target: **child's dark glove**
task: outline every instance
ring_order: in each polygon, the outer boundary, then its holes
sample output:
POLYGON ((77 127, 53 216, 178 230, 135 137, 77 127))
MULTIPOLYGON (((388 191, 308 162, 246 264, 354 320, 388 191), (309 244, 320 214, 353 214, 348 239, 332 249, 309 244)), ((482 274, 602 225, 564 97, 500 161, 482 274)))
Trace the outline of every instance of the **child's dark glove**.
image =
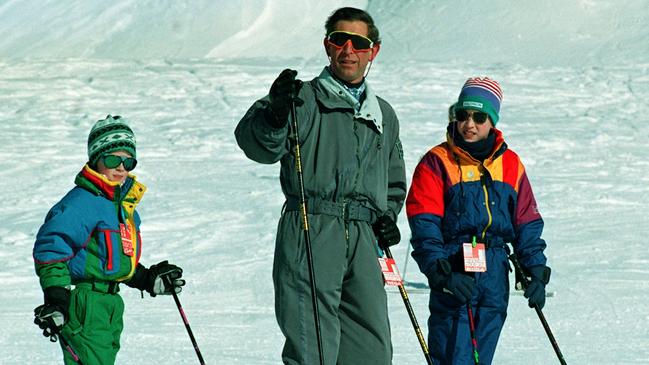
POLYGON ((396 224, 389 215, 384 215, 379 218, 372 226, 374 232, 377 238, 379 247, 384 250, 389 247, 397 244, 400 242, 401 238, 400 232, 396 224))
POLYGON ((475 285, 475 280, 469 276, 459 272, 453 272, 449 261, 445 259, 438 259, 436 262, 436 269, 433 274, 429 276, 429 284, 431 288, 451 295, 457 299, 461 304, 465 304, 472 298, 475 285))
POLYGON ((151 266, 146 273, 146 283, 144 288, 153 298, 157 295, 169 295, 173 292, 180 293, 185 284, 185 280, 181 279, 183 270, 176 265, 170 264, 166 260, 151 266))
POLYGON ((539 265, 528 268, 527 271, 531 278, 523 295, 528 299, 528 304, 530 308, 534 308, 535 304, 540 309, 544 308, 545 300, 545 287, 549 282, 551 272, 550 268, 544 265, 539 265))
POLYGON ((43 331, 43 335, 52 339, 60 332, 68 318, 68 314, 70 302, 70 290, 59 286, 48 287, 44 291, 44 304, 39 306, 34 309, 34 323, 40 327, 43 331))

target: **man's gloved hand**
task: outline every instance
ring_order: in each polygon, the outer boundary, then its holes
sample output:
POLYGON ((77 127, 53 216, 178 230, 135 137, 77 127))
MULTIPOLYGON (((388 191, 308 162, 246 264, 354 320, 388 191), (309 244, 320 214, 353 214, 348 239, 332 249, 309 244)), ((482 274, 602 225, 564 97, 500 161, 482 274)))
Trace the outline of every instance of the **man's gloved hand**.
POLYGON ((429 278, 429 284, 431 288, 451 295, 457 299, 462 304, 469 302, 472 297, 475 286, 475 280, 471 277, 462 273, 452 271, 451 265, 447 259, 438 259, 436 265, 436 271, 429 278))
POLYGON ((181 279, 183 270, 176 265, 170 264, 166 260, 154 265, 153 265, 147 270, 144 288, 152 297, 159 295, 169 295, 173 292, 180 293, 185 284, 185 280, 181 279))
POLYGON ((269 110, 269 123, 275 128, 283 128, 287 123, 292 104, 291 103, 295 98, 298 103, 297 95, 302 84, 301 80, 296 80, 297 71, 289 69, 284 69, 279 75, 272 85, 269 92, 269 99, 270 103, 269 110))
POLYGON ((34 323, 40 327, 43 331, 44 336, 52 338, 60 332, 68 318, 70 299, 70 290, 66 288, 58 286, 52 286, 54 287, 49 287, 44 290, 44 304, 39 306, 34 309, 34 323))
POLYGON ((533 309, 536 304, 540 310, 543 308, 545 303, 545 287, 549 282, 551 272, 550 268, 544 265, 538 265, 528 268, 527 271, 531 278, 524 293, 525 298, 528 298, 528 306, 533 309))
POLYGON ((401 238, 400 232, 396 224, 389 215, 382 215, 372 226, 373 230, 377 238, 379 247, 384 250, 389 247, 397 244, 400 242, 401 238))

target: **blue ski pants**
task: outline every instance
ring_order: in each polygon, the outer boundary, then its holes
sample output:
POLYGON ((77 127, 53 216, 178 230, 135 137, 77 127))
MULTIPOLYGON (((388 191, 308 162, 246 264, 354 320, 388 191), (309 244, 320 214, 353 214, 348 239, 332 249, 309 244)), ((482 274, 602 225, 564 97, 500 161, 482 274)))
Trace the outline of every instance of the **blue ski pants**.
MULTIPOLYGON (((485 365, 491 364, 499 337, 506 318, 509 294, 509 266, 506 249, 502 247, 487 249, 487 272, 481 273, 475 273, 476 286, 471 301, 480 364, 485 365)), ((448 365, 474 365, 473 347, 471 339, 467 304, 460 304, 452 295, 431 290, 429 305, 430 315, 428 322, 428 343, 430 352, 435 364, 448 365)))

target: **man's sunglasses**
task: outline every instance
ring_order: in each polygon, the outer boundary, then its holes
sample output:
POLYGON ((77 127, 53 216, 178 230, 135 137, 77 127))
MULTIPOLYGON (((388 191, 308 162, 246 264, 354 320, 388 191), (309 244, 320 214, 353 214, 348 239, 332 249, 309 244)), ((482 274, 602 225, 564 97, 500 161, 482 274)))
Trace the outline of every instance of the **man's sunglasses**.
POLYGON ((457 121, 461 122, 468 121, 470 116, 476 124, 484 124, 488 118, 488 114, 484 112, 476 111, 471 112, 467 110, 463 109, 455 109, 455 117, 457 121))
POLYGON ((366 52, 371 50, 374 44, 374 42, 368 38, 362 35, 355 33, 343 31, 332 31, 327 37, 327 42, 335 47, 339 49, 344 47, 347 43, 347 42, 351 41, 352 47, 355 52, 366 52))
POLYGON ((125 170, 130 171, 134 169, 137 165, 137 161, 135 158, 108 154, 101 157, 103 163, 106 168, 112 169, 116 168, 121 164, 123 164, 125 170))

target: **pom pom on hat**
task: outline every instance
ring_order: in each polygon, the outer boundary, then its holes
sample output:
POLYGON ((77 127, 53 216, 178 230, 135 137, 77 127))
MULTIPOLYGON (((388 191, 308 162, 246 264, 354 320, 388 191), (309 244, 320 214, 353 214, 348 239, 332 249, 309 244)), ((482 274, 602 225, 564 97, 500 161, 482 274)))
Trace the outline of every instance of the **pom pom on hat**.
POLYGON ((474 77, 467 80, 462 88, 454 109, 470 109, 482 111, 487 113, 495 126, 499 119, 499 111, 502 98, 502 91, 498 82, 487 77, 482 78, 474 77))
POLYGON ((108 115, 105 119, 99 120, 93 125, 88 138, 88 157, 91 166, 94 166, 101 155, 120 150, 126 151, 134 158, 136 158, 136 142, 134 134, 127 121, 119 116, 108 115))

